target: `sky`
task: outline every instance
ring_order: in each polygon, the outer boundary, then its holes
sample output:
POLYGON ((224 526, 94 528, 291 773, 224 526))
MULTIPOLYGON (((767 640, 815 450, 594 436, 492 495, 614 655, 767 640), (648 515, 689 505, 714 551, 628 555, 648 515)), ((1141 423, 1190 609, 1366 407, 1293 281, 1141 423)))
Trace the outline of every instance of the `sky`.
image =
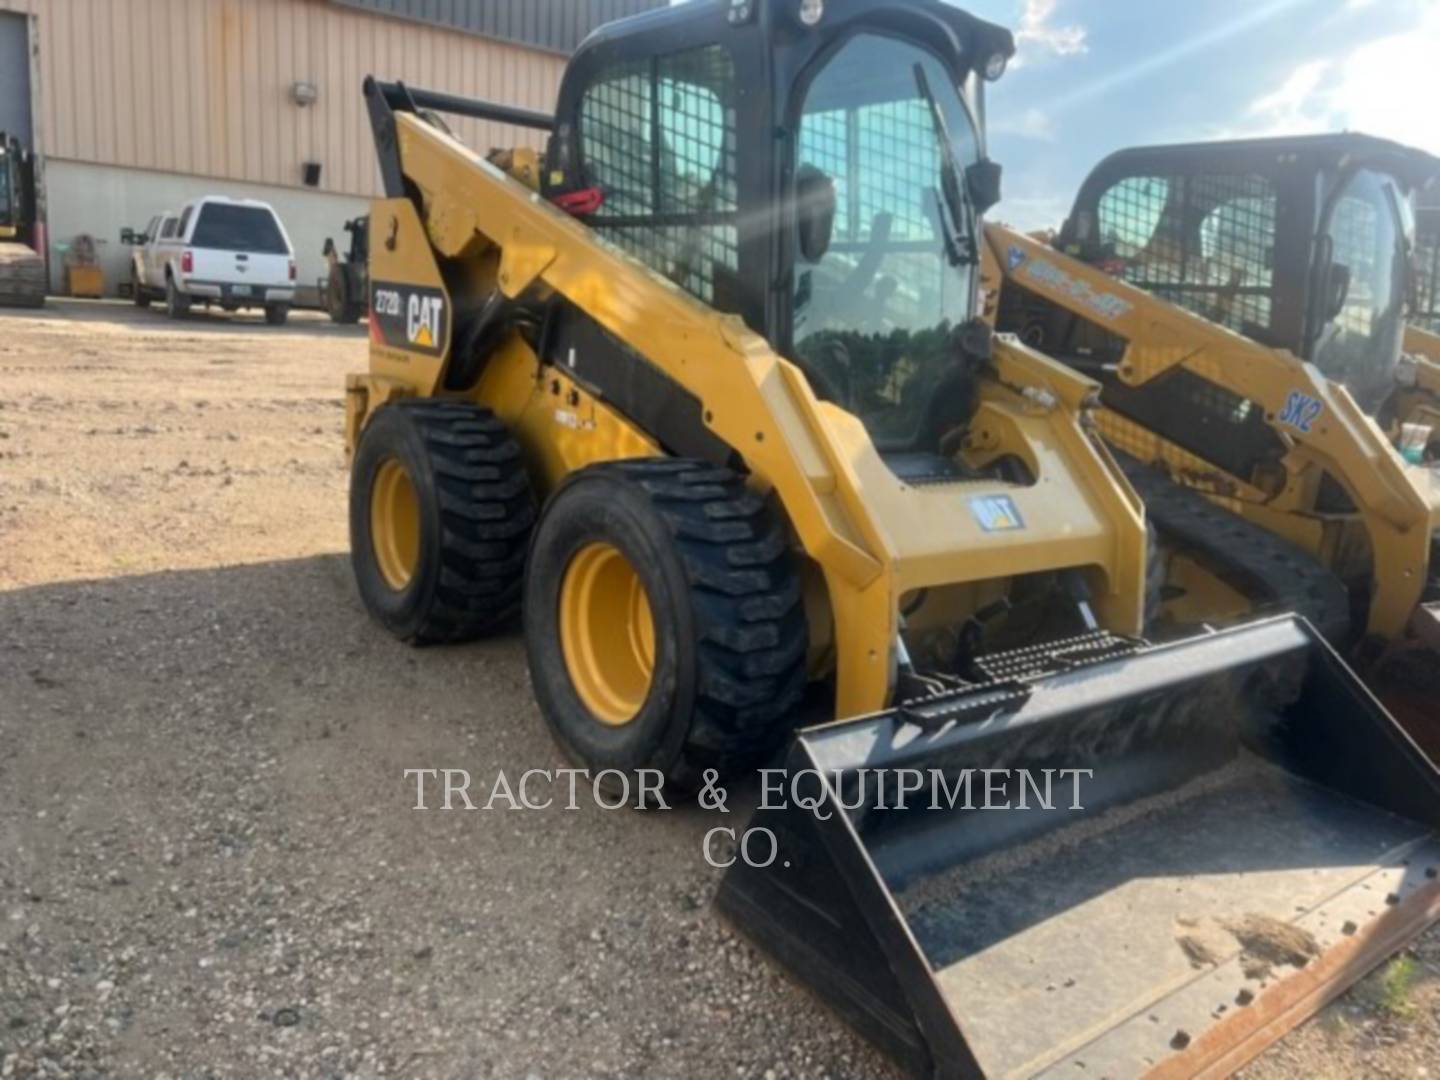
POLYGON ((1107 154, 1124 146, 1348 129, 1388 137, 1440 154, 1440 0, 969 0, 970 12, 1010 27, 1017 37, 1017 56, 1006 76, 989 90, 990 155, 1005 166, 1006 200, 991 214, 1026 229, 1059 225, 1086 173, 1107 154))
POLYGON ((1440 154, 1440 0, 967 0, 957 5, 1015 31, 1018 51, 1009 72, 989 89, 990 155, 1005 168, 1005 199, 990 215, 1025 229, 1059 226, 1085 174, 1108 153, 1125 146, 1346 129, 1388 137, 1440 154))

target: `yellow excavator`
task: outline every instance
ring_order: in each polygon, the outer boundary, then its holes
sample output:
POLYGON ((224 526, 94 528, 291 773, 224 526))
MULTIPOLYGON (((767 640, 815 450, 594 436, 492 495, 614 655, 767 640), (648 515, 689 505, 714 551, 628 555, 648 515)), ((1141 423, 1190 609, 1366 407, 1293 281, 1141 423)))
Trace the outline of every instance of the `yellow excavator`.
POLYGON ((346 381, 352 563, 361 598, 375 620, 402 642, 445 643, 522 626, 535 696, 560 753, 614 786, 652 774, 670 797, 782 765, 786 795, 766 794, 716 895, 721 912, 914 1075, 1193 1073, 1234 1068, 1440 915, 1440 775, 1311 626, 1288 615, 1157 646, 1143 636, 1158 599, 1142 503, 1094 429, 1099 381, 991 331, 977 316, 983 211, 999 199, 999 168, 985 155, 984 91, 1014 52, 1011 34, 938 0, 697 0, 614 23, 589 36, 569 62, 551 115, 369 79, 365 88, 385 192, 370 211, 368 370, 346 381), (546 145, 477 153, 450 134, 445 114, 532 127, 546 145))
POLYGON ((14 137, 0 131, 0 306, 38 307, 44 303, 46 288, 44 260, 38 251, 37 231, 35 163, 34 156, 14 137))
POLYGON ((1361 664, 1369 682, 1403 715, 1432 752, 1440 752, 1440 713, 1434 705, 1440 664, 1440 475, 1425 459, 1428 434, 1414 435, 1436 369, 1403 351, 1414 234, 1409 198, 1436 173, 1437 160, 1410 148, 1357 133, 1128 149, 1106 158, 1084 182, 1068 220, 1048 245, 998 226, 987 227, 986 273, 995 325, 1103 383, 1098 426, 1125 463, 1160 533, 1167 570, 1162 619, 1183 627, 1228 621, 1266 610, 1298 610, 1361 664), (1401 446, 1407 430, 1419 447, 1401 446))

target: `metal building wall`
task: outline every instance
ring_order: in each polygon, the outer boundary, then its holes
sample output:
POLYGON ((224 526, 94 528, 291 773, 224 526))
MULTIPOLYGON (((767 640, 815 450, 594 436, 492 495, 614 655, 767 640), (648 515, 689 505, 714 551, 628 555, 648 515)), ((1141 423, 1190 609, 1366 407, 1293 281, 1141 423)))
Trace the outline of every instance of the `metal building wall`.
POLYGON ((568 55, 593 28, 616 19, 667 5, 670 0, 333 0, 338 4, 424 22, 568 55))
MULTIPOLYGON (((0 9, 35 14, 40 53, 36 145, 48 157, 300 188, 303 161, 322 164, 321 191, 368 196, 378 192, 378 173, 360 87, 365 74, 546 111, 552 110, 564 58, 421 23, 377 16, 323 0, 0 0, 0 9), (313 82, 319 89, 318 103, 303 108, 292 103, 289 90, 296 81, 313 82)), ((461 119, 454 124, 461 138, 478 149, 536 141, 535 132, 461 119)))

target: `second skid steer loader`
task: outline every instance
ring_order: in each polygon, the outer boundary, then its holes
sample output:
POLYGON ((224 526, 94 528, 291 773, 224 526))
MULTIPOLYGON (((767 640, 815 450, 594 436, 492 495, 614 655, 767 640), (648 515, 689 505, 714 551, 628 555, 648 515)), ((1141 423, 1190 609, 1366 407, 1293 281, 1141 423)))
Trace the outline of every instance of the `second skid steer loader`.
POLYGON ((365 85, 386 193, 370 210, 370 369, 346 383, 353 567, 365 606, 401 640, 454 641, 505 627, 520 615, 539 710, 564 754, 592 771, 658 769, 674 792, 740 775, 784 749, 795 800, 766 799, 751 828, 773 842, 773 858, 737 862, 720 884, 720 910, 915 1074, 1138 1073, 1155 1065, 1181 1075, 1243 1061, 1440 914, 1440 777, 1309 624, 1287 617, 1160 647, 1141 638, 1153 599, 1142 505, 1090 425, 1098 382, 1013 341, 995 340, 975 318, 982 210, 998 197, 998 170, 985 156, 982 91, 1014 50, 1010 34, 937 0, 698 0, 615 23, 590 36, 568 64, 553 117, 378 81, 365 85), (548 133, 548 146, 477 155, 450 134, 441 113, 504 121, 548 133), (800 716, 829 721, 794 734, 800 716))
POLYGON ((1250 615, 1259 610, 1300 610, 1341 649, 1353 648, 1373 686, 1415 721, 1417 734, 1440 754, 1440 715, 1434 704, 1440 665, 1440 474, 1427 463, 1425 447, 1405 449, 1433 396, 1435 368, 1402 352, 1413 230, 1407 200, 1440 163, 1424 153, 1364 135, 1343 134, 1124 150, 1104 160, 1084 183, 1068 220, 1050 246, 993 225, 988 230, 986 277, 996 289, 995 324, 1104 383, 1099 427, 1124 459, 1161 533, 1168 570, 1163 614, 1185 627, 1250 615))

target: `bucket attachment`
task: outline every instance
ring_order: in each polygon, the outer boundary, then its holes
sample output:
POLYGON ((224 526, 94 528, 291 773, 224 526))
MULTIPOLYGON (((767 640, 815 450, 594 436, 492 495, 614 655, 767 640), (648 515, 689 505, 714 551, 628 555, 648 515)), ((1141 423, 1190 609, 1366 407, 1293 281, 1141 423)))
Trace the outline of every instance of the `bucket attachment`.
POLYGON ((771 831, 777 855, 766 867, 735 862, 716 896, 720 910, 866 1035, 918 1076, 1223 1075, 1240 1066, 1440 916, 1440 774, 1307 622, 1287 616, 1160 647, 1073 647, 1064 663, 1032 650, 998 660, 1006 680, 799 732, 789 752, 784 806, 772 779, 750 828, 771 831))

